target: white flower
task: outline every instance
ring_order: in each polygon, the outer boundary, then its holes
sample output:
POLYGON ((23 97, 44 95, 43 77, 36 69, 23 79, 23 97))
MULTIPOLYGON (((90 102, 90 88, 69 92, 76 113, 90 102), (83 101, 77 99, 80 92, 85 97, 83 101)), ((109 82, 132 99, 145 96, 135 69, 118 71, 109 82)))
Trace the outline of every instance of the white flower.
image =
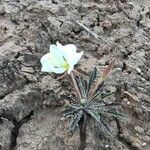
POLYGON ((42 55, 41 61, 42 67, 41 71, 46 72, 53 72, 59 74, 63 73, 63 72, 67 71, 68 75, 74 68, 74 64, 75 66, 80 59, 83 54, 83 52, 77 53, 76 50, 76 46, 72 44, 69 44, 64 46, 57 42, 56 45, 50 45, 50 53, 48 53, 43 56, 42 55))

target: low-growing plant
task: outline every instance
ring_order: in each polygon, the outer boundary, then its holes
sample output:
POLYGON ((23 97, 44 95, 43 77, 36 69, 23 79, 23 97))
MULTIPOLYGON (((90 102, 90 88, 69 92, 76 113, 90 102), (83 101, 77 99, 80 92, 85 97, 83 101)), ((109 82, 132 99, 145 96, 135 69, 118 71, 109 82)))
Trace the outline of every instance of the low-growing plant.
POLYGON ((104 101, 105 98, 115 93, 114 92, 107 92, 103 90, 104 81, 108 75, 111 69, 113 68, 115 61, 112 61, 108 67, 103 71, 101 76, 102 77, 98 78, 97 83, 95 83, 97 75, 97 70, 96 68, 90 73, 88 81, 78 76, 72 79, 75 87, 76 87, 79 96, 78 97, 78 101, 77 99, 76 103, 71 103, 70 105, 66 106, 64 111, 62 113, 63 117, 69 118, 70 120, 70 130, 73 135, 78 127, 79 128, 80 142, 80 144, 78 150, 84 150, 86 146, 87 134, 87 126, 92 124, 94 128, 96 133, 101 132, 103 129, 104 133, 108 134, 112 137, 114 137, 113 133, 111 131, 106 122, 106 118, 111 117, 109 116, 118 117, 127 117, 120 112, 117 109, 120 104, 121 103, 115 102, 109 103, 104 101))
POLYGON ((42 67, 41 71, 51 73, 49 72, 53 72, 58 74, 67 73, 71 77, 74 88, 76 90, 77 96, 75 103, 72 103, 65 107, 65 109, 62 113, 63 116, 70 119, 70 130, 72 134, 75 133, 76 129, 79 128, 80 141, 79 150, 84 150, 86 146, 87 134, 87 126, 90 126, 91 122, 94 127, 95 132, 98 133, 102 130, 103 130, 105 134, 110 134, 113 138, 113 134, 109 128, 108 125, 105 120, 109 117, 111 116, 116 117, 125 117, 122 113, 117 110, 119 109, 117 109, 120 104, 116 102, 109 103, 104 101, 105 98, 113 94, 115 92, 109 93, 104 91, 103 88, 104 82, 108 75, 111 69, 114 67, 115 61, 113 61, 109 64, 107 68, 102 71, 101 76, 97 78, 97 71, 96 67, 91 73, 90 72, 89 79, 87 80, 79 76, 75 77, 73 73, 74 71, 74 67, 80 59, 83 54, 83 52, 77 53, 76 49, 76 45, 70 44, 64 46, 57 42, 56 45, 52 44, 51 46, 50 44, 50 52, 41 57, 41 61, 42 67))

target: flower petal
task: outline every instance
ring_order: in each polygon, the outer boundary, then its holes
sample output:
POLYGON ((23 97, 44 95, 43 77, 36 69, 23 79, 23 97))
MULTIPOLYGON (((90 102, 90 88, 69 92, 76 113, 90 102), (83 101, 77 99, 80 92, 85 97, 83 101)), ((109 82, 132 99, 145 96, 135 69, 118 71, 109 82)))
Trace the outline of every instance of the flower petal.
POLYGON ((50 53, 46 53, 48 54, 43 55, 40 60, 41 64, 43 65, 49 62, 49 58, 51 57, 50 53))
POLYGON ((68 70, 68 75, 73 70, 74 66, 79 60, 83 54, 83 52, 77 53, 76 52, 76 46, 72 44, 69 44, 64 46, 57 42, 56 45, 50 45, 50 53, 49 53, 45 55, 41 58, 42 69, 41 71, 49 72, 62 73, 68 70))
POLYGON ((73 58, 69 60, 69 64, 72 65, 73 65, 77 64, 83 54, 83 50, 82 52, 74 54, 72 57, 73 58))
POLYGON ((59 74, 61 74, 65 72, 66 71, 65 68, 62 67, 58 68, 54 68, 54 67, 50 65, 48 66, 42 66, 42 67, 41 71, 44 72, 49 72, 47 73, 53 72, 59 74))
POLYGON ((58 42, 57 41, 57 46, 62 52, 62 54, 67 62, 68 62, 69 65, 72 59, 72 55, 73 57, 76 53, 76 46, 72 44, 69 44, 64 46, 62 45, 58 42))
POLYGON ((58 66, 63 66, 61 65, 65 63, 65 62, 62 51, 55 45, 50 45, 50 54, 52 55, 51 58, 51 63, 55 66, 60 67, 58 66))
POLYGON ((79 53, 76 53, 76 46, 72 44, 69 44, 64 46, 62 45, 58 42, 56 44, 57 46, 62 52, 65 59, 69 65, 68 74, 70 74, 70 73, 73 69, 75 64, 77 64, 77 63, 80 59, 83 54, 83 51, 79 53))
POLYGON ((49 53, 47 54, 46 54, 43 56, 42 57, 40 61, 41 61, 42 67, 41 71, 46 72, 50 72, 48 73, 53 72, 58 73, 62 73, 66 71, 66 69, 62 67, 57 67, 57 68, 50 62, 54 62, 51 60, 54 60, 49 58, 51 58, 51 54, 49 53))
POLYGON ((72 59, 70 59, 69 67, 68 72, 69 75, 70 73, 74 68, 74 65, 77 64, 77 63, 80 59, 83 54, 83 52, 79 52, 81 53, 76 53, 73 57, 72 55, 72 59))
POLYGON ((61 74, 65 72, 66 70, 66 69, 62 67, 58 68, 55 68, 53 67, 51 72, 58 73, 56 74, 61 74))
POLYGON ((76 46, 73 44, 69 44, 64 46, 57 41, 56 44, 59 49, 62 49, 68 51, 68 50, 72 52, 70 53, 76 53, 76 46))

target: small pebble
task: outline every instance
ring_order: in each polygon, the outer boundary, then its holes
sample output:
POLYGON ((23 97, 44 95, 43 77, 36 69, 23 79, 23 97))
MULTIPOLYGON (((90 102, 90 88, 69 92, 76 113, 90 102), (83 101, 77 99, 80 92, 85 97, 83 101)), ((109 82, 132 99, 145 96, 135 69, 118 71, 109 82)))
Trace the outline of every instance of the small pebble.
POLYGON ((139 126, 135 126, 134 128, 136 131, 137 132, 140 134, 144 133, 144 129, 143 128, 139 126))
POLYGON ((146 146, 146 143, 142 143, 142 146, 146 146))
POLYGON ((140 74, 141 73, 141 69, 140 68, 136 68, 136 71, 140 74))
POLYGON ((105 145, 105 148, 108 148, 109 146, 110 145, 105 145))

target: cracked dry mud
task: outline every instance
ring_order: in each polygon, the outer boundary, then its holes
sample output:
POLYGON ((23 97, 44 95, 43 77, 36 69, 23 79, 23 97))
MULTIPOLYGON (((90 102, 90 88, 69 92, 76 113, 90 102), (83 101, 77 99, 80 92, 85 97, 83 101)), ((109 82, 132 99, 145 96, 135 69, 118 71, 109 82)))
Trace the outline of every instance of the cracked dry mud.
MULTIPOLYGON (((105 139, 95 142, 90 133, 86 150, 100 149, 109 150, 149 150, 150 144, 150 50, 150 4, 149 0, 138 1, 118 0, 0 0, 0 150, 76 150, 79 143, 78 133, 71 137, 67 136, 68 128, 67 124, 62 121, 58 123, 59 113, 62 109, 62 106, 74 96, 74 92, 70 84, 67 79, 61 81, 57 81, 54 75, 50 75, 40 72, 40 58, 43 54, 48 53, 49 45, 58 41, 64 44, 72 43, 77 45, 79 51, 83 50, 84 54, 77 68, 81 73, 88 74, 94 66, 97 66, 99 72, 108 64, 110 59, 117 58, 117 62, 106 83, 105 87, 110 90, 117 89, 121 91, 124 88, 135 97, 133 99, 126 94, 122 99, 116 99, 122 103, 122 111, 129 116, 129 120, 120 120, 110 119, 109 124, 110 128, 117 137, 119 142, 109 139, 105 139), (78 21, 99 35, 100 39, 96 39, 75 22, 73 20, 78 21)), ((113 100, 116 98, 112 96, 109 100, 113 100)))

